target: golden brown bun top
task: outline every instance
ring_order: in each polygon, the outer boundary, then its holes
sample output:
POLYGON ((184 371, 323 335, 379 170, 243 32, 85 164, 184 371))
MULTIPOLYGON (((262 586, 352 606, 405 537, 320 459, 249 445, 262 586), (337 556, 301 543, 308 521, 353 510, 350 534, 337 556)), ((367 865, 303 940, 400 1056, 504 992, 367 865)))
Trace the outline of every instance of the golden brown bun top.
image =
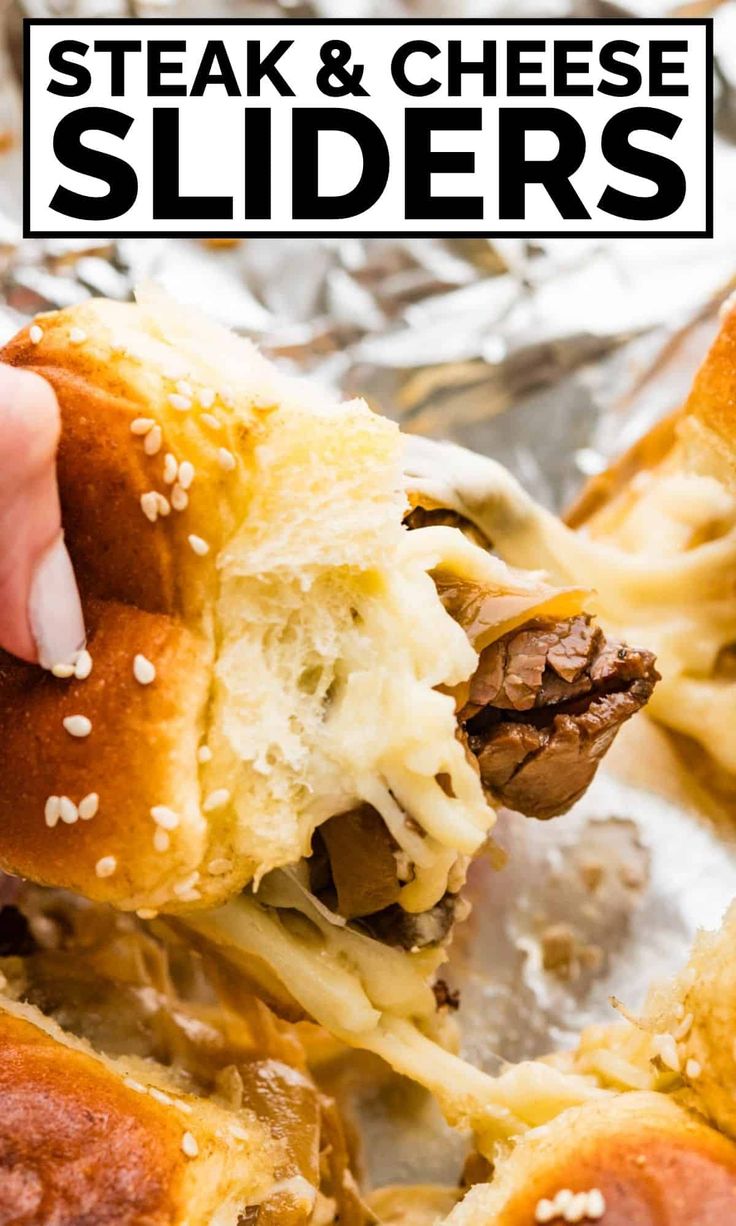
MULTIPOLYGON (((599 1191, 605 1209, 602 1218, 579 1217, 580 1221, 600 1220, 605 1226, 715 1226, 736 1221, 736 1146, 660 1093, 634 1092, 567 1110, 552 1123, 522 1138, 509 1158, 500 1161, 494 1183, 476 1186, 447 1219, 447 1226, 534 1226, 540 1219, 562 1226, 563 1215, 545 1218, 539 1202, 553 1202, 564 1188, 575 1194, 599 1191)), ((598 1195, 590 1203, 600 1208, 598 1195)))
POLYGON ((212 1115, 220 1125, 222 1113, 207 1105, 184 1112, 152 1097, 135 1081, 136 1089, 108 1064, 49 1031, 37 1011, 14 1007, 16 1011, 0 1013, 0 1221, 20 1226, 77 1226, 81 1223, 122 1226, 208 1226, 214 1212, 234 1199, 239 1206, 249 1203, 248 1186, 254 1200, 260 1200, 269 1181, 272 1159, 256 1128, 237 1156, 218 1138, 212 1115))
POLYGON ((3 349, 2 360, 41 374, 55 390, 63 416, 58 471, 65 535, 82 594, 93 672, 86 680, 62 679, 0 653, 0 772, 4 780, 0 805, 0 862, 3 868, 39 881, 71 888, 101 900, 143 906, 171 894, 171 881, 186 880, 207 855, 208 827, 201 814, 197 757, 211 682, 213 646, 205 614, 216 585, 215 555, 234 519, 245 487, 239 433, 245 427, 216 400, 208 412, 223 423, 218 431, 209 429, 198 414, 178 411, 168 397, 177 395, 177 349, 145 331, 133 305, 97 302, 42 319, 43 338, 35 344, 26 328, 3 349), (186 509, 149 522, 140 499, 153 490, 173 495, 162 474, 167 452, 195 469, 186 509), (68 797, 75 805, 94 792, 99 796, 99 810, 92 820, 46 826, 43 814, 48 796, 68 797), (155 852, 152 808, 161 804, 179 814, 179 827, 168 833, 168 850, 155 852), (132 423, 154 417, 161 435, 160 450, 148 455, 145 436, 131 432, 132 423), (133 673, 134 657, 141 654, 157 668, 154 684, 139 684, 133 673), (68 734, 62 720, 76 714, 91 720, 92 732, 83 739, 68 734), (238 457, 238 472, 227 474, 218 463, 218 447, 229 447, 238 457), (192 533, 206 541, 210 552, 202 557, 189 544, 192 533), (97 875, 98 861, 116 866, 109 876, 97 875))
POLYGON ((703 363, 698 371, 685 407, 685 412, 694 416, 720 438, 724 455, 733 467, 736 462, 736 302, 732 298, 722 309, 720 329, 703 363))
POLYGON ((572 527, 579 528, 627 488, 638 472, 656 467, 676 445, 679 425, 689 418, 707 427, 722 456, 730 467, 736 467, 736 301, 724 306, 719 331, 697 373, 684 405, 656 424, 607 469, 587 482, 579 496, 568 510, 565 519, 572 527))

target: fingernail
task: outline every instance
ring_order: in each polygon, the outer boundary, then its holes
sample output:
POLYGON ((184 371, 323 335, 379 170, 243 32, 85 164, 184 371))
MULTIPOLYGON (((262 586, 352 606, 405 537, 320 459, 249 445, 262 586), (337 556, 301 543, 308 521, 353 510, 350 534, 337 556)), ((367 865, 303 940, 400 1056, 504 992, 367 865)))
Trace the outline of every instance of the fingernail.
POLYGON ((29 599, 29 619, 41 666, 48 669, 57 664, 72 662, 75 654, 85 646, 85 629, 81 603, 72 564, 62 537, 59 537, 54 545, 44 554, 33 575, 29 599))

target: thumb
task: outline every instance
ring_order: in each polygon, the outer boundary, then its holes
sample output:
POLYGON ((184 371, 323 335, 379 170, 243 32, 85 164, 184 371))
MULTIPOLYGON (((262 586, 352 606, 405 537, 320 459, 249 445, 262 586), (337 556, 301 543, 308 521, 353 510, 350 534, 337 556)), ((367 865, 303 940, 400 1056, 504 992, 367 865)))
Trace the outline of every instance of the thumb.
POLYGON ((58 404, 50 384, 35 374, 0 364, 0 648, 49 668, 58 663, 69 662, 84 643, 85 634, 81 604, 71 564, 63 539, 55 463, 60 424, 58 404))

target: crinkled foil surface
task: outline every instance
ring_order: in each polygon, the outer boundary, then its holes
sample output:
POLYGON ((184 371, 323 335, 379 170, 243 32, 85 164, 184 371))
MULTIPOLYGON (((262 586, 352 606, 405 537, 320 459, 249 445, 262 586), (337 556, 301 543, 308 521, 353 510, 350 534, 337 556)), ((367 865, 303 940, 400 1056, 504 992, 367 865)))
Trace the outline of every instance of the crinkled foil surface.
MULTIPOLYGON (((257 339, 280 363, 369 398, 411 431, 452 439, 502 460, 545 504, 561 510, 584 481, 681 399, 714 328, 718 306, 736 282, 736 0, 670 7, 652 0, 613 3, 509 0, 503 5, 474 0, 361 0, 271 4, 243 0, 125 3, 114 0, 0 0, 0 341, 32 314, 98 294, 126 298, 137 281, 152 277, 178 299, 195 302, 228 325, 257 339), (22 16, 272 16, 620 16, 711 15, 716 53, 716 237, 712 240, 499 240, 257 240, 227 245, 180 240, 22 241, 18 79, 22 16)), ((736 890, 735 816, 716 810, 695 791, 671 786, 675 771, 659 743, 651 752, 641 727, 624 733, 607 768, 572 814, 545 825, 502 813, 496 839, 509 858, 504 868, 482 859, 472 872, 473 915, 457 939, 446 978, 463 996, 459 1015, 467 1054, 486 1068, 571 1043, 581 1024, 611 1018, 611 994, 637 1008, 651 979, 679 966, 697 925, 714 926, 736 890)), ((467 1143, 444 1130, 433 1107, 415 1090, 376 1078, 358 1093, 370 1181, 455 1180, 467 1143)))

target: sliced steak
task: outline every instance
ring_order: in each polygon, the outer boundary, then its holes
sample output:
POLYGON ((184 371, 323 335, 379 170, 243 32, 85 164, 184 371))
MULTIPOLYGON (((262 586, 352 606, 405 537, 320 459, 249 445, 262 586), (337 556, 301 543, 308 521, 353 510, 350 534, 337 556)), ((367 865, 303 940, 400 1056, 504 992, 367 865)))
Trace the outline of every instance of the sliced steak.
POLYGON ((653 654, 609 641, 586 614, 563 620, 539 618, 505 634, 482 651, 460 719, 480 767, 482 780, 498 802, 531 816, 546 818, 565 812, 584 792, 621 725, 646 703, 658 679, 653 654))
POLYGON ((364 919, 362 925, 370 935, 391 946, 412 950, 438 944, 448 936, 453 924, 458 903, 458 895, 447 892, 436 905, 427 911, 417 914, 407 912, 398 903, 364 919))
POLYGON ((379 911, 395 903, 400 893, 401 883, 398 878, 395 845, 380 814, 371 805, 365 804, 357 808, 332 818, 320 826, 320 834, 327 851, 333 884, 337 897, 337 911, 346 919, 358 918, 379 911))

